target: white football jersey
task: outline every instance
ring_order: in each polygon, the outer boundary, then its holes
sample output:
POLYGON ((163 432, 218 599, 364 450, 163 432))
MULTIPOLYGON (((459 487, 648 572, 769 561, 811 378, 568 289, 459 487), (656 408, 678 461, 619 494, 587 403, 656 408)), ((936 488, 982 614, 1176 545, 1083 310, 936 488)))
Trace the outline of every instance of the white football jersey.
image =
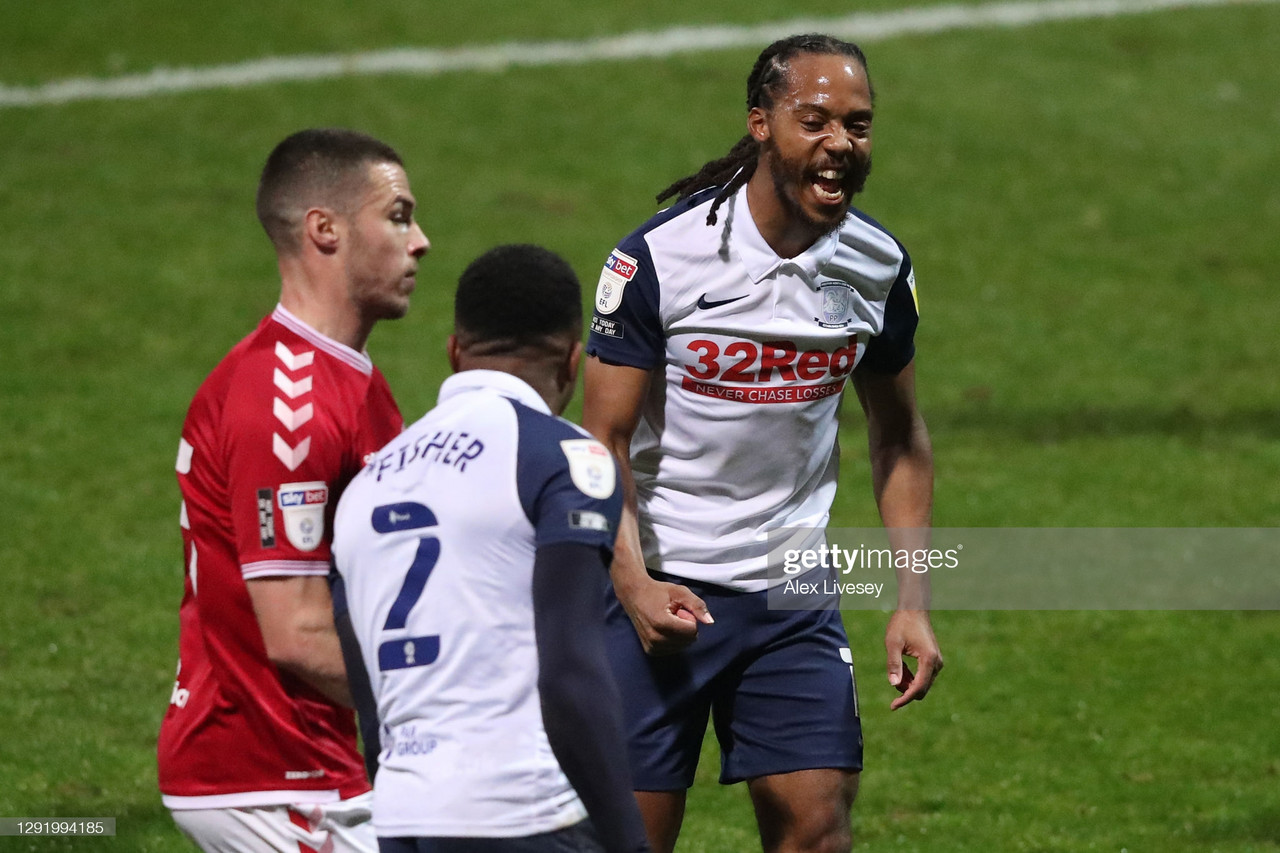
POLYGON ((334 563, 345 584, 347 604, 377 704, 382 746, 374 790, 373 822, 380 836, 524 836, 562 828, 582 820, 587 814, 549 746, 541 714, 531 586, 536 547, 552 543, 579 542, 611 549, 621 505, 614 463, 605 448, 577 427, 550 414, 544 401, 524 381, 505 373, 473 369, 451 376, 442 386, 437 407, 378 452, 344 492, 335 519, 334 563))
POLYGON ((839 227, 796 258, 782 259, 766 243, 749 213, 745 186, 719 209, 717 225, 705 223, 715 191, 699 193, 662 212, 623 240, 607 259, 597 290, 587 352, 605 361, 654 371, 630 451, 639 501, 641 540, 647 567, 674 575, 749 591, 767 588, 770 532, 803 527, 814 532, 787 547, 811 547, 821 542, 836 487, 838 412, 843 391, 854 368, 896 374, 913 359, 917 312, 912 267, 905 249, 878 224, 853 209, 839 227))

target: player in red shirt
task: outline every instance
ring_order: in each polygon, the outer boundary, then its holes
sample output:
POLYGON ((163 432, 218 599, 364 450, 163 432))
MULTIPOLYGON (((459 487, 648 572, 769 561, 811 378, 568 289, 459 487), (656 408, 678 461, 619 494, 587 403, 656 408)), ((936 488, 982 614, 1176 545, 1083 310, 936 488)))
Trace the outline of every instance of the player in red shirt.
POLYGON ((258 190, 257 213, 277 252, 281 281, 280 305, 212 371, 195 396, 183 427, 177 463, 186 576, 180 612, 180 655, 177 678, 159 736, 159 789, 178 826, 205 851, 377 851, 369 815, 369 783, 357 748, 355 720, 327 582, 333 512, 343 489, 368 455, 401 432, 404 423, 385 380, 363 349, 374 323, 406 314, 418 264, 430 245, 413 218, 415 203, 401 159, 392 148, 364 134, 343 130, 305 130, 280 142, 267 161, 258 190))

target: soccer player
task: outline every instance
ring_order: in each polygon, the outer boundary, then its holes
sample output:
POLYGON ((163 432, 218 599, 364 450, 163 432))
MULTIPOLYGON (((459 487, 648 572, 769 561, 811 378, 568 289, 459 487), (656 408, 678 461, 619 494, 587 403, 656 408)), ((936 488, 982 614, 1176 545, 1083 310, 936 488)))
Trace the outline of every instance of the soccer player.
POLYGON ((455 373, 440 389, 438 406, 380 451, 343 494, 335 524, 336 604, 348 608, 376 700, 383 746, 374 787, 374 820, 383 853, 628 853, 649 850, 627 771, 619 701, 603 649, 604 595, 621 502, 613 460, 602 445, 558 415, 572 396, 582 352, 581 290, 572 269, 555 254, 534 246, 501 246, 482 255, 465 270, 458 285, 448 356, 455 373))
MULTIPOLYGON (((709 713, 721 746, 721 782, 747 781, 765 851, 849 850, 849 816, 862 764, 862 739, 847 639, 837 610, 769 610, 768 596, 770 533, 795 528, 812 530, 803 546, 821 544, 836 486, 838 408, 850 379, 868 420, 873 489, 893 547, 922 546, 930 520, 933 470, 928 434, 915 402, 913 356, 917 313, 912 266, 905 249, 884 228, 850 206, 870 172, 873 99, 865 58, 857 46, 818 34, 780 39, 762 52, 748 78, 747 133, 727 155, 661 193, 679 200, 626 237, 609 256, 598 284, 585 379, 584 425, 618 456, 626 506, 611 572, 615 592, 606 639, 626 711, 634 785, 655 851, 673 850, 709 713)), ((893 708, 924 697, 943 662, 927 614, 925 578, 901 571, 898 604, 886 632, 889 682, 902 691, 893 708), (918 659, 916 676, 901 662, 904 654, 918 659)))
POLYGON ((371 453, 402 431, 403 421, 384 378, 363 349, 375 322, 406 314, 420 260, 430 245, 414 219, 415 201, 399 154, 383 143, 352 130, 302 130, 279 143, 267 160, 257 192, 257 214, 276 251, 281 281, 279 303, 254 332, 235 346, 198 389, 183 426, 177 461, 186 575, 181 607, 178 673, 158 740, 159 786, 177 826, 205 851, 250 851, 362 853, 377 850, 370 817, 369 783, 357 747, 349 688, 335 627, 327 579, 333 513, 342 490, 371 453))

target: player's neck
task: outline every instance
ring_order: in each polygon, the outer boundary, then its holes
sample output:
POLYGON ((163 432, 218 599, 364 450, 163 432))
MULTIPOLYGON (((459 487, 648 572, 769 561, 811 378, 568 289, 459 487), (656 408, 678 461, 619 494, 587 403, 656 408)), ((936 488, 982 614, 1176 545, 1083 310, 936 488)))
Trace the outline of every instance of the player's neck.
POLYGON ((470 370, 489 370, 507 373, 523 381, 541 397, 553 414, 560 415, 563 411, 568 400, 563 376, 559 375, 555 369, 547 364, 518 357, 485 356, 477 357, 464 355, 455 366, 455 373, 470 370))
POLYGON ((746 196, 750 215, 763 239, 780 258, 794 258, 810 248, 823 234, 822 230, 797 218, 779 197, 770 174, 765 168, 758 167, 747 184, 746 196))
POLYGON ((357 352, 363 352, 368 338, 370 329, 358 321, 340 312, 326 311, 322 305, 305 303, 291 305, 282 295, 281 302, 282 306, 301 321, 322 335, 346 346, 357 352))
POLYGON ((280 304, 293 315, 319 333, 358 352, 363 351, 373 324, 363 318, 338 289, 303 275, 299 271, 281 264, 282 286, 280 304))

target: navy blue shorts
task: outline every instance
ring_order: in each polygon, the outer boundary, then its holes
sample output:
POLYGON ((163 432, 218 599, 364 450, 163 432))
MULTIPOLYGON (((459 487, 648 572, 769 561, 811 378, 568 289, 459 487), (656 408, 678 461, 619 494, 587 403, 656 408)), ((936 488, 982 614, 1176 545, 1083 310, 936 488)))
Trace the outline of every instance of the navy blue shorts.
POLYGON ((477 837, 461 838, 398 838, 379 837, 379 853, 604 853, 593 827, 585 820, 578 824, 562 829, 535 835, 510 838, 481 838, 477 837))
POLYGON ((746 593, 651 572, 657 579, 683 584, 705 601, 716 623, 699 626, 697 641, 674 655, 656 657, 646 656, 629 618, 610 590, 608 597, 606 646, 622 698, 635 791, 668 791, 691 788, 709 715, 713 721, 721 752, 720 782, 730 784, 757 777, 808 769, 833 768, 854 771, 862 769, 862 739, 851 656, 839 609, 769 610, 766 593, 746 593))

